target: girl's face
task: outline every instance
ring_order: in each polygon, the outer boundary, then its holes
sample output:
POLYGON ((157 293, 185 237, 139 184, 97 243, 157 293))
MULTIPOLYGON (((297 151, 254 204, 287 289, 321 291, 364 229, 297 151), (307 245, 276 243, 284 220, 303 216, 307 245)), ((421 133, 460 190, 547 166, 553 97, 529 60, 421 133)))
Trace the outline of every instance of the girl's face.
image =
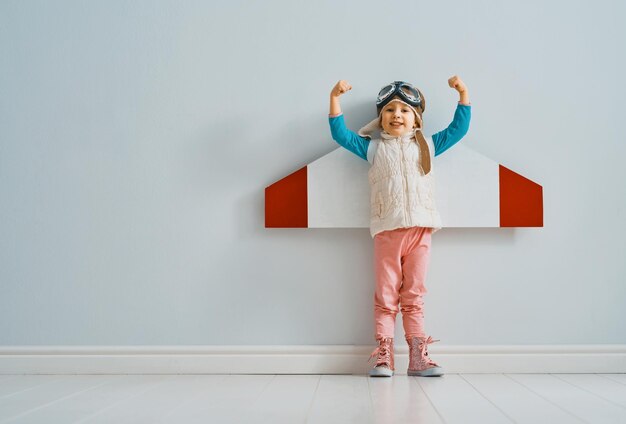
POLYGON ((397 137, 413 130, 416 126, 416 119, 414 111, 406 105, 398 101, 393 100, 383 108, 381 114, 381 125, 386 132, 391 135, 397 137))

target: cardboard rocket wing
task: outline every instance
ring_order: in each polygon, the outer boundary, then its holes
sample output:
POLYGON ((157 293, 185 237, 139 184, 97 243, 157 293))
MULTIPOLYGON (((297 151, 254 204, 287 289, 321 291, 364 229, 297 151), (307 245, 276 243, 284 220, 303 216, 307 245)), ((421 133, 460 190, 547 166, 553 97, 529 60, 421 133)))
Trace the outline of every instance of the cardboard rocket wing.
MULTIPOLYGON (((436 158, 433 170, 435 178, 435 201, 444 227, 543 227, 543 192, 541 186, 465 146, 459 143, 436 158)), ((265 228, 322 228, 369 227, 370 201, 368 178, 369 163, 340 147, 269 186, 265 190, 265 228)))

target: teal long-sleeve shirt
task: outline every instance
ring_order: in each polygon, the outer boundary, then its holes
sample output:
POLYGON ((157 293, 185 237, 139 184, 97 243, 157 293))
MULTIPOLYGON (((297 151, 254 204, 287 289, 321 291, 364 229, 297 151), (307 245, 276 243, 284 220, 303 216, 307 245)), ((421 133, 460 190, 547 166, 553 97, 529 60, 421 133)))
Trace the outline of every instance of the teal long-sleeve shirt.
MULTIPOLYGON (((446 129, 432 135, 433 142, 435 147, 435 156, 439 155, 461 140, 468 130, 471 117, 471 106, 458 103, 452 122, 446 129)), ((335 141, 342 146, 367 161, 367 156, 370 140, 360 136, 346 127, 343 114, 333 117, 329 117, 329 122, 332 136, 335 141)))

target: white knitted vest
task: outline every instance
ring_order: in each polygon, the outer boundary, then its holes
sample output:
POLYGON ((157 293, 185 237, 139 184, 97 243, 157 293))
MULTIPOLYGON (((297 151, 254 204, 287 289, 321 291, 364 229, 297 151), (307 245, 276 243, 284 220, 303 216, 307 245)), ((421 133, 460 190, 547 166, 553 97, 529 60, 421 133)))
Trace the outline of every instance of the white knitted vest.
POLYGON ((368 173, 371 195, 370 231, 373 238, 379 232, 401 228, 419 226, 433 228, 433 233, 442 228, 441 219, 436 207, 434 199, 435 186, 432 165, 434 157, 434 145, 431 137, 424 137, 430 157, 430 172, 424 176, 420 160, 420 149, 414 133, 408 133, 400 137, 393 137, 382 131, 380 140, 375 140, 378 144, 371 168, 368 173))

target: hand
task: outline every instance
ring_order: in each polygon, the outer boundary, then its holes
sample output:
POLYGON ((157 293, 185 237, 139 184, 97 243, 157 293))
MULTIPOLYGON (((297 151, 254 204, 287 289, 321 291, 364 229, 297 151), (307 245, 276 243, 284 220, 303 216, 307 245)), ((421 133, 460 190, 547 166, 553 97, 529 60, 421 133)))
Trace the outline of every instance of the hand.
POLYGON ((351 85, 346 81, 345 80, 341 80, 337 82, 337 83, 333 88, 331 92, 331 97, 338 97, 350 90, 352 89, 351 85))
POLYGON ((448 83, 450 87, 456 89, 459 93, 463 93, 467 91, 467 87, 464 83, 458 76, 455 75, 448 79, 448 83))

